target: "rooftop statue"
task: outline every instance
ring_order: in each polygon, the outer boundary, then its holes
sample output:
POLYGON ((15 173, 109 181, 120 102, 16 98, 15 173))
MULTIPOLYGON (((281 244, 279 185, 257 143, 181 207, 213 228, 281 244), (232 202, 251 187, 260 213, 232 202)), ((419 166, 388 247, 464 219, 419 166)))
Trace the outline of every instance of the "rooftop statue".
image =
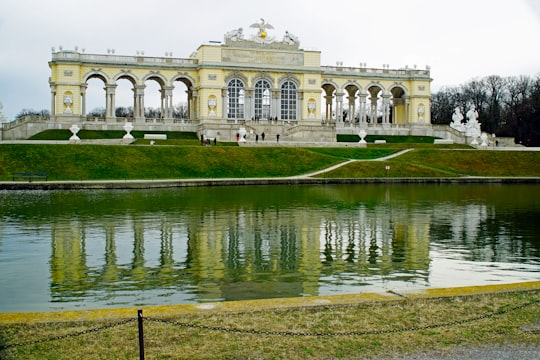
POLYGON ((267 47, 277 49, 298 49, 300 43, 298 37, 297 37, 286 30, 282 40, 282 41, 277 40, 273 37, 269 37, 269 30, 274 29, 274 27, 262 18, 258 22, 254 23, 249 27, 257 29, 257 33, 246 38, 244 36, 243 29, 241 28, 234 29, 224 34, 225 44, 237 47, 259 47, 261 44, 267 47))
POLYGON ((257 32, 256 38, 261 39, 258 41, 264 42, 269 40, 266 40, 268 34, 267 33, 267 29, 274 29, 274 27, 268 23, 267 24, 263 18, 261 18, 259 22, 255 23, 250 26, 252 28, 257 28, 258 30, 258 34, 257 32))
POLYGON ((298 44, 299 42, 297 37, 287 31, 285 31, 285 34, 283 38, 283 42, 289 45, 298 44))
POLYGON ((234 41, 238 41, 243 40, 243 30, 240 26, 240 28, 236 29, 230 31, 225 34, 225 38, 234 41))

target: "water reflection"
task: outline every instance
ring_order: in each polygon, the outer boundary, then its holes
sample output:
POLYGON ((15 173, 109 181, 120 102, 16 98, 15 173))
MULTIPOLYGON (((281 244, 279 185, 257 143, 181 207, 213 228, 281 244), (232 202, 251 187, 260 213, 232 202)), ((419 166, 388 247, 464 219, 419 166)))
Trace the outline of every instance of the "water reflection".
POLYGON ((30 192, 0 192, 0 271, 11 276, 0 281, 9 295, 0 300, 0 311, 26 311, 30 309, 82 308, 300 296, 354 292, 392 288, 463 285, 474 279, 482 282, 535 280, 539 275, 540 243, 534 233, 540 208, 535 203, 540 191, 538 186, 406 186, 361 185, 357 186, 291 186, 175 189, 135 191, 30 192), (36 285, 28 289, 28 282, 17 280, 27 278, 36 285))

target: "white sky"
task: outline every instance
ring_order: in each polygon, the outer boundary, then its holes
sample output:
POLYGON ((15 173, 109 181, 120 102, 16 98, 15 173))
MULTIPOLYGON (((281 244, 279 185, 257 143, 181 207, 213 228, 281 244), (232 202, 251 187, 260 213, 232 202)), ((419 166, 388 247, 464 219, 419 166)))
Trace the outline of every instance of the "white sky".
MULTIPOLYGON (((341 60, 344 66, 357 66, 364 62, 370 67, 380 67, 388 63, 392 69, 416 65, 420 68, 431 65, 432 91, 448 86, 460 85, 473 78, 496 74, 503 76, 526 75, 535 76, 540 74, 540 0, 459 0, 445 1, 423 0, 274 0, 264 1, 242 0, 200 0, 196 1, 160 0, 2 0, 0 7, 0 101, 4 105, 3 111, 10 121, 23 108, 38 110, 50 108, 49 67, 52 47, 62 45, 64 49, 85 48, 86 52, 104 54, 113 47, 118 55, 134 55, 137 50, 144 50, 146 56, 160 56, 172 51, 174 57, 187 57, 203 43, 213 40, 223 40, 223 33, 242 26, 247 37, 256 31, 248 27, 262 17, 275 28, 268 35, 281 39, 286 29, 299 38, 301 48, 321 50, 321 65, 334 65, 341 60)), ((158 107, 147 99, 145 106, 158 107)))

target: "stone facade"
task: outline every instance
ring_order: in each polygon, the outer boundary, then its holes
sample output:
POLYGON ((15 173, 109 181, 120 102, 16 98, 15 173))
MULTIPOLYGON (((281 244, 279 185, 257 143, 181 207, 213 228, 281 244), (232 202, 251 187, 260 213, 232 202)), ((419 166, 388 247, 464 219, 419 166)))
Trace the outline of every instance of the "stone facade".
POLYGON ((154 129, 190 131, 212 135, 218 134, 225 139, 232 139, 240 125, 259 133, 266 128, 268 132, 280 132, 290 139, 335 141, 335 133, 356 133, 359 128, 392 129, 431 128, 430 110, 430 71, 413 68, 391 69, 386 65, 381 68, 369 68, 362 63, 360 67, 320 66, 321 52, 301 49, 298 38, 286 32, 282 41, 275 40, 269 32, 274 28, 262 20, 252 25, 259 33, 246 40, 241 29, 228 32, 223 42, 212 42, 201 45, 189 58, 158 57, 117 55, 113 53, 103 54, 89 54, 76 50, 53 50, 50 63, 51 121, 60 127, 69 128, 68 124, 79 123, 82 128, 119 128, 127 121, 132 122, 136 129, 154 129), (87 118, 86 93, 88 81, 95 78, 100 79, 105 90, 106 110, 104 118, 87 118), (115 111, 117 82, 120 78, 131 81, 133 93, 133 119, 116 118, 115 111), (145 119, 144 112, 145 84, 149 79, 159 83, 161 96, 161 115, 159 119, 145 119), (186 85, 188 96, 188 119, 173 118, 173 90, 179 81, 186 85))

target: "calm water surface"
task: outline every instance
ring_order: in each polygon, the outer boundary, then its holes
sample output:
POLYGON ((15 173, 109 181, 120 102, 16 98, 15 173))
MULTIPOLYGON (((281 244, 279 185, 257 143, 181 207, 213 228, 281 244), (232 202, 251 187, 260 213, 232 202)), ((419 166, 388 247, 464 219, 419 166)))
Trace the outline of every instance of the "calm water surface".
POLYGON ((116 191, 62 191, 0 192, 0 312, 99 308, 353 293, 540 280, 540 185, 336 185, 332 186, 258 186, 116 191))

